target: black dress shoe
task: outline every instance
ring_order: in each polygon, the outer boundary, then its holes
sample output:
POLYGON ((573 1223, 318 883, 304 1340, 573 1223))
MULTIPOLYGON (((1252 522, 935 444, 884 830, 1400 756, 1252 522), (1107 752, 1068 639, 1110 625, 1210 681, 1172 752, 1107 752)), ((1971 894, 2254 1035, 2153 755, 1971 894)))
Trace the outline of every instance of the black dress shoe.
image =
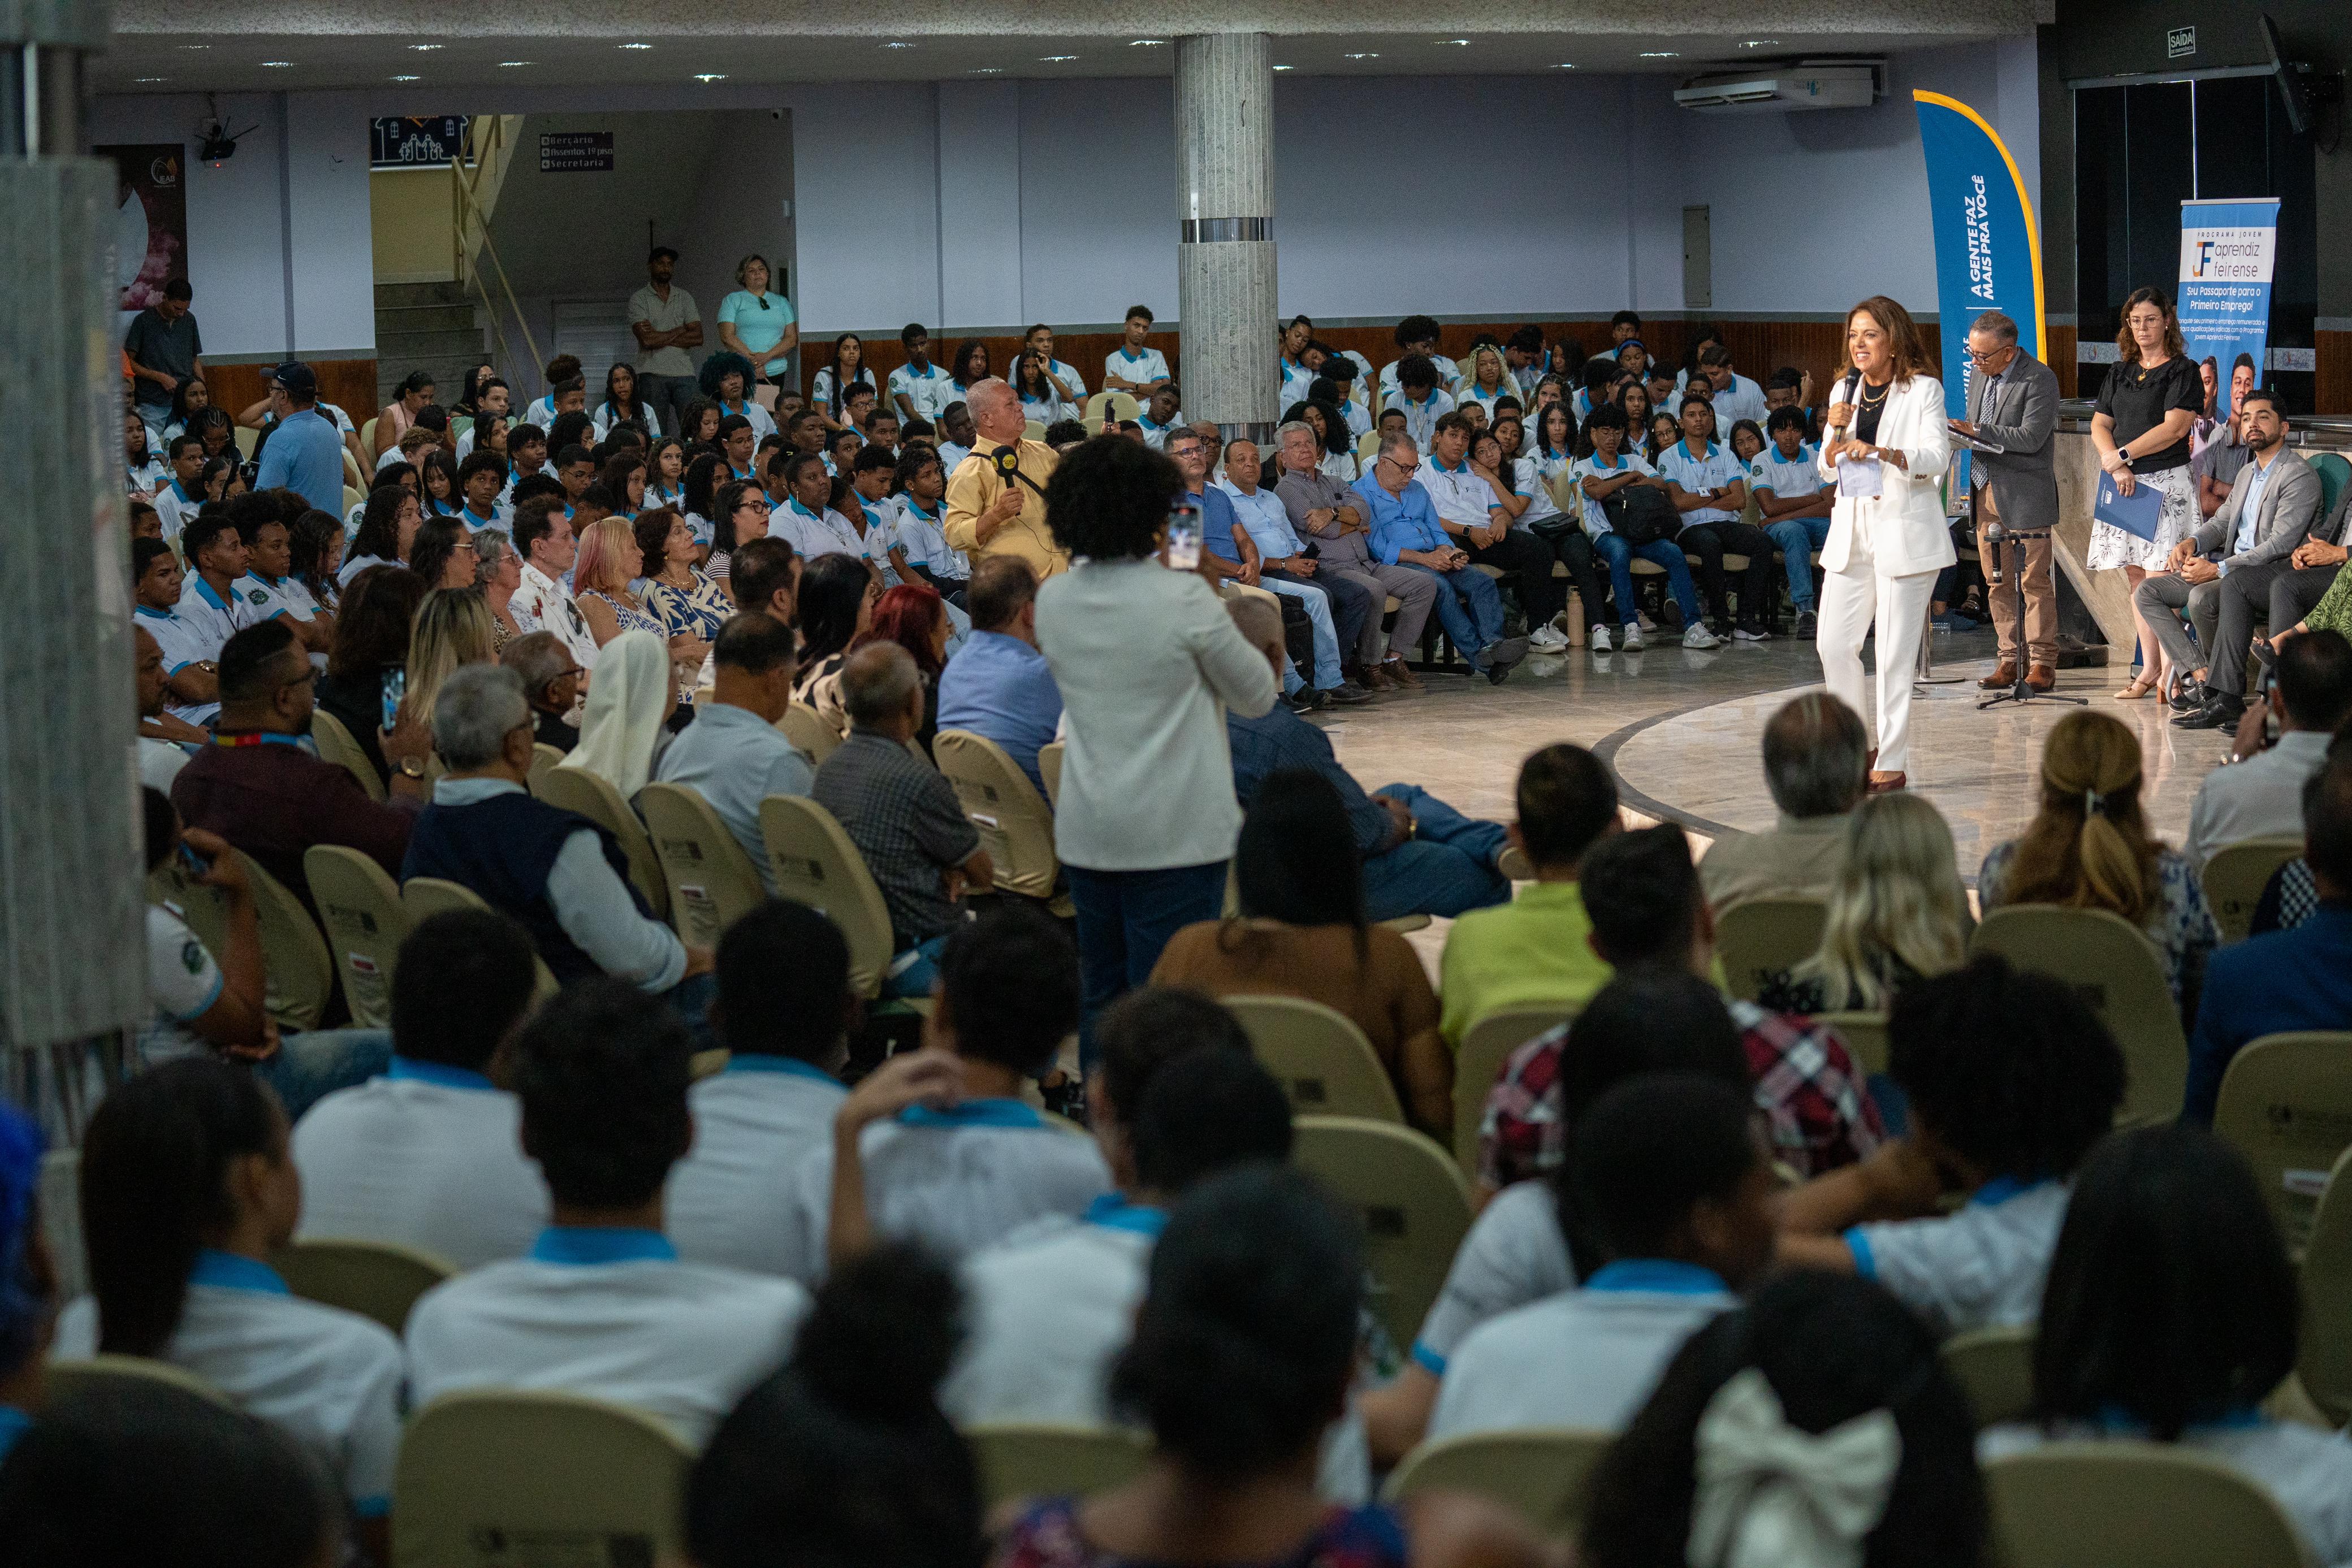
POLYGON ((2191 678, 2185 678, 2180 689, 2171 700, 2171 707, 2177 712, 2195 711, 2205 706, 2214 694, 2210 692, 2203 682, 2191 678))
POLYGON ((2234 729, 2243 716, 2244 705, 2240 699, 2222 694, 2213 694, 2200 709, 2174 717, 2172 727, 2189 730, 2234 729))

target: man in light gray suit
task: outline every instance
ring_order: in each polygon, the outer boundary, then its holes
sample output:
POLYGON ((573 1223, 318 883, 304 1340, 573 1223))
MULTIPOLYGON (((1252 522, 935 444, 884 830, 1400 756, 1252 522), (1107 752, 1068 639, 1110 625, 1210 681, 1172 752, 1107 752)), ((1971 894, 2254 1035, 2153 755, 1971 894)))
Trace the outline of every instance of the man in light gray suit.
POLYGON ((1999 454, 1976 452, 1969 462, 1979 528, 1978 545, 2000 651, 1997 668, 1979 684, 1988 690, 2014 685, 2021 657, 2026 663, 2028 685, 2044 692, 2055 685, 2057 620, 2050 533, 2060 520, 2053 443, 2059 413, 2060 389, 2054 371, 2019 348, 2016 322, 1997 310, 1979 315, 1969 329, 1967 345, 1972 368, 1965 421, 1951 422, 1956 433, 2002 447, 1999 454), (1997 557, 1982 535, 1995 519, 2011 530, 2038 532, 2045 537, 2025 540, 2022 576, 2012 569, 2012 549, 2005 544, 1997 557), (2021 588, 2026 608, 2024 650, 2016 647, 2016 598, 2021 588))
POLYGON ((2176 669, 2194 672, 2200 705, 2175 722, 2183 727, 2200 728, 2234 725, 2242 702, 2230 694, 2202 689, 2216 651, 2224 577, 2238 570, 2261 568, 2289 559, 2316 522, 2323 491, 2318 476, 2299 455, 2284 449, 2286 423, 2274 392, 2259 388, 2246 394, 2237 408, 2242 439, 2252 453, 2215 516, 2174 547, 2163 571, 2147 576, 2136 594, 2136 604, 2156 632, 2176 669), (2184 608, 2197 634, 2193 645, 2179 619, 2184 608))

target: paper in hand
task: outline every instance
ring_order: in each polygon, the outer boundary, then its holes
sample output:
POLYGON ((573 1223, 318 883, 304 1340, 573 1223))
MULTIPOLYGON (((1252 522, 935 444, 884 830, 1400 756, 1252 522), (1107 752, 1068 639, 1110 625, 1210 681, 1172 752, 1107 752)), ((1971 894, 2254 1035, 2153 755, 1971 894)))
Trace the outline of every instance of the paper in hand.
POLYGON ((1880 460, 1846 458, 1837 465, 1839 496, 1843 497, 1876 498, 1883 494, 1883 465, 1880 460))

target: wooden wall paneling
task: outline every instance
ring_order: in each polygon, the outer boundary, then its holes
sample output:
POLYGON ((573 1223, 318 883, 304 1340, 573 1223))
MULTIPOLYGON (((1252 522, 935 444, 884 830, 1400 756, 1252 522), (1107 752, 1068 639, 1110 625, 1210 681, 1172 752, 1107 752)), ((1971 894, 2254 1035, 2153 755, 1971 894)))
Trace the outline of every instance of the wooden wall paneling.
POLYGON ((2315 379, 2314 413, 2325 414, 2352 414, 2352 331, 2320 331, 2315 334, 2316 374, 2315 379))
POLYGON ((2045 361, 2056 375, 2063 396, 2072 398, 2078 395, 2078 373, 2077 358, 2079 344, 2078 329, 2072 325, 2050 325, 2048 329, 2045 361))
MULTIPOLYGON (((358 427, 378 413, 375 359, 352 360, 303 360, 318 377, 320 400, 341 407, 358 427)), ((213 402, 235 416, 265 397, 274 364, 207 364, 207 384, 213 402)))

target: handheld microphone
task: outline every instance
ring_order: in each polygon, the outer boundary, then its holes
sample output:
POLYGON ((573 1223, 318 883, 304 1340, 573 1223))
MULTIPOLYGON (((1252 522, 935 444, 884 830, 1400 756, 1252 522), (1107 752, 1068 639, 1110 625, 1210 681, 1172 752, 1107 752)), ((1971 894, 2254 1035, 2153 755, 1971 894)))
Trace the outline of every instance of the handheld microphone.
POLYGON ((1000 478, 1009 486, 1019 476, 1019 453, 1013 445, 1001 446, 993 455, 992 460, 1000 478))
MULTIPOLYGON (((1860 376, 1857 371, 1842 381, 1832 401, 1834 404, 1852 405, 1858 390, 1860 376)), ((1843 423, 1833 423, 1828 427, 1833 430, 1842 430, 1847 427, 1843 423)))
POLYGON ((1998 586, 2003 583, 2001 561, 2003 546, 2007 539, 2007 530, 1999 518, 1987 522, 1984 528, 1984 543, 1989 559, 1988 578, 1990 584, 1998 586))

